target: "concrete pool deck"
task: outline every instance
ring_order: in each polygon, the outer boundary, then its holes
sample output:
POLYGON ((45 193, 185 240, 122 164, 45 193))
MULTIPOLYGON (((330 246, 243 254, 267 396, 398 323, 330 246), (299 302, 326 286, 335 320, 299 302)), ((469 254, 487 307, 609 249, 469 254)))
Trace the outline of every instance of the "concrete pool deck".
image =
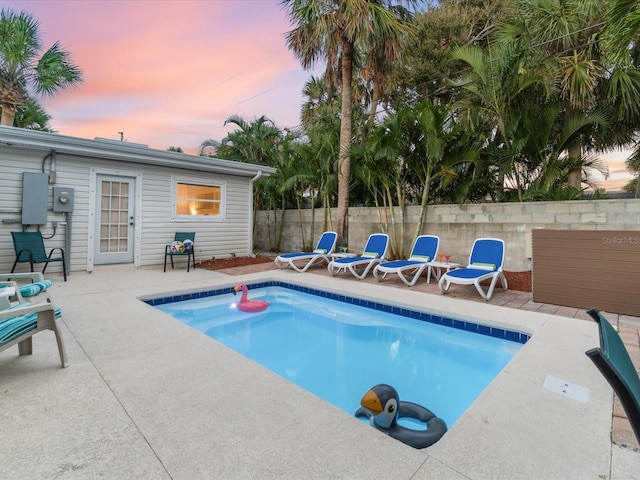
MULTIPOLYGON (((640 452, 611 442, 613 397, 610 387, 583 353, 598 344, 596 323, 549 312, 521 296, 522 305, 500 305, 511 292, 497 292, 491 303, 458 297, 463 293, 431 294, 434 286, 422 282, 412 288, 371 280, 359 282, 345 276, 331 278, 319 268, 305 274, 268 270, 239 277, 205 270, 174 270, 163 274, 160 267, 140 268, 120 266, 97 268, 92 274, 74 272, 66 283, 54 276, 53 299, 63 310, 62 329, 71 366, 61 370, 52 332, 36 334, 32 356, 18 357, 16 348, 0 353, 0 383, 2 390, 0 441, 3 446, 0 478, 17 479, 201 479, 269 478, 520 479, 640 479, 640 452), (399 443, 196 331, 137 300, 181 291, 204 290, 236 284, 240 278, 246 282, 274 279, 428 311, 530 333, 532 338, 440 441, 426 450, 416 450, 399 443), (541 387, 547 374, 590 390, 586 403, 541 387)), ((615 317, 617 322, 630 330, 621 332, 632 337, 635 318, 615 317)))

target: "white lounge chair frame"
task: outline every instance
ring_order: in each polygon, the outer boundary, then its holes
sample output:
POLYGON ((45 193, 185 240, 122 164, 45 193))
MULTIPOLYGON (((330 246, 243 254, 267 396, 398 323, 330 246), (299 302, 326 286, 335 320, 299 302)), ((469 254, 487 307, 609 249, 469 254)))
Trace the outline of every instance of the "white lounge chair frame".
POLYGON ((0 311, 0 323, 7 319, 31 313, 37 313, 37 323, 36 327, 30 330, 0 346, 0 353, 16 344, 18 345, 19 355, 27 355, 32 354, 32 338, 35 334, 45 330, 52 330, 55 335, 61 362, 63 368, 67 367, 68 363, 66 351, 61 332, 58 327, 54 306, 49 301, 36 304, 26 304, 17 308, 13 308, 0 311))
POLYGON ((468 266, 464 268, 447 272, 442 275, 438 284, 441 291, 445 294, 449 291, 451 284, 468 285, 474 285, 478 292, 485 301, 489 301, 492 297, 498 279, 501 280, 503 291, 508 289, 507 281, 503 271, 505 249, 504 240, 493 238, 480 238, 475 240, 469 258, 468 266), (484 258, 482 250, 476 251, 477 243, 486 241, 499 242, 502 247, 502 252, 500 258, 484 258), (486 293, 480 284, 484 281, 489 279, 491 280, 489 287, 486 293), (467 278, 461 278, 456 276, 463 272, 469 273, 471 276, 467 278))
POLYGON ((20 291, 20 287, 26 284, 41 282, 45 280, 43 274, 40 272, 28 272, 26 273, 0 273, 0 284, 14 286, 16 290, 14 301, 18 303, 23 303, 27 302, 32 303, 38 303, 44 301, 51 301, 50 293, 46 289, 30 297, 23 297, 20 291))
POLYGON ((388 251, 389 239, 388 234, 370 234, 362 255, 352 257, 332 259, 327 268, 333 277, 348 270, 355 277, 359 280, 364 279, 372 268, 384 261, 388 251), (380 252, 380 249, 375 248, 375 242, 379 237, 384 237, 384 250, 380 252), (371 253, 375 253, 377 256, 370 256, 371 253))
POLYGON ((281 269, 285 269, 290 267, 298 272, 303 273, 313 265, 321 263, 329 263, 331 260, 331 254, 335 251, 337 240, 337 233, 332 231, 326 231, 321 236, 313 252, 301 252, 289 253, 280 255, 274 259, 276 266, 281 269), (333 237, 332 239, 331 248, 323 248, 323 240, 326 242, 325 236, 333 237), (304 265, 297 265, 296 262, 304 262, 304 265))
POLYGON ((439 237, 431 235, 422 235, 417 237, 412 248, 411 254, 407 260, 401 260, 378 264, 373 271, 373 275, 378 281, 382 281, 390 274, 397 274, 400 279, 408 286, 414 286, 424 271, 430 268, 430 264, 436 259, 439 246, 439 237), (423 239, 434 239, 436 243, 435 250, 432 255, 427 258, 420 256, 420 252, 416 252, 416 248, 423 239))

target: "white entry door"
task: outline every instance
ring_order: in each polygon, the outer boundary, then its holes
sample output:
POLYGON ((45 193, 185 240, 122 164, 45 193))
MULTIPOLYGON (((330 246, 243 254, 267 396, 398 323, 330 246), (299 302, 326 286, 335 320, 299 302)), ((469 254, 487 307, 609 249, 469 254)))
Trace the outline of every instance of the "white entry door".
POLYGON ((104 175, 97 175, 96 190, 97 197, 96 202, 97 209, 96 222, 94 264, 103 264, 132 263, 134 259, 134 220, 135 178, 104 175))

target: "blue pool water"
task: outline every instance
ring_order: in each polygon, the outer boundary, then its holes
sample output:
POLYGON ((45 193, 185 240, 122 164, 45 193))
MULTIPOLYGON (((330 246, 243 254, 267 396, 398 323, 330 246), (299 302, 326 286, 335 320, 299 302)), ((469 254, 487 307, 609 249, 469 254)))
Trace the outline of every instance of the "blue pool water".
POLYGON ((382 382, 395 386, 401 399, 425 405, 451 427, 476 398, 504 367, 527 339, 527 335, 500 330, 502 338, 470 332, 471 327, 489 332, 490 328, 453 320, 461 329, 437 324, 276 286, 254 288, 250 287, 249 298, 269 301, 270 307, 263 313, 244 313, 235 308, 239 298, 230 293, 176 302, 155 304, 157 308, 213 338, 352 415, 360 405, 360 399, 369 388, 382 382), (519 341, 508 340, 513 333, 519 341))

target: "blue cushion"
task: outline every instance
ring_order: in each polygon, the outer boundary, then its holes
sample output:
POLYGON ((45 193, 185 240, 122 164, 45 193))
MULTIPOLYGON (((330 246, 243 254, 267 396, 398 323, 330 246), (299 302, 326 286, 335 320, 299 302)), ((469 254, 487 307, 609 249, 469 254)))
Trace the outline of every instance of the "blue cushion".
POLYGON ((480 277, 485 276, 491 276, 494 272, 489 271, 485 269, 463 268, 459 268, 461 269, 452 270, 446 273, 447 276, 452 277, 464 279, 471 279, 480 277))
POLYGON ((279 255, 280 258, 284 258, 286 259, 298 257, 303 256, 308 256, 313 255, 312 253, 308 252, 295 252, 291 253, 288 253, 279 255))
POLYGON ((323 249, 327 252, 333 249, 338 235, 334 232, 325 232, 320 239, 316 247, 318 249, 323 249))
POLYGON ((413 266, 417 267, 423 265, 428 262, 425 261, 413 260, 397 260, 395 261, 387 262, 380 265, 381 269, 383 267, 386 269, 394 269, 413 266))

